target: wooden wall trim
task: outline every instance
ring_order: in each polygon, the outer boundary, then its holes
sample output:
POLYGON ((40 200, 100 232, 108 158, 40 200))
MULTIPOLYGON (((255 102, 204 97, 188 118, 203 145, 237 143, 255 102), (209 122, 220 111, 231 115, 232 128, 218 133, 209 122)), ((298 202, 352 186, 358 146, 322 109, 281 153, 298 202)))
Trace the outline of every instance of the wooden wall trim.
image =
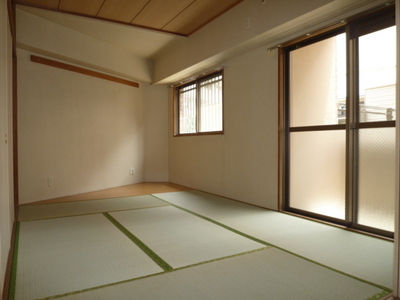
MULTIPOLYGON (((400 233, 400 215, 399 211, 400 207, 400 188, 398 184, 396 184, 395 199, 395 226, 394 230, 395 234, 394 245, 394 262, 393 271, 394 275, 393 284, 393 292, 394 300, 400 300, 400 233)), ((396 73, 397 77, 396 84, 396 103, 397 107, 396 112, 396 119, 399 120, 400 114, 399 108, 400 104, 400 84, 399 86, 400 78, 400 67, 399 69, 400 54, 397 50, 397 68, 396 73)), ((398 183, 400 179, 400 150, 397 146, 396 153, 396 182, 398 183)), ((399 29, 400 25, 400 0, 396 0, 395 4, 396 18, 396 25, 399 29)), ((398 145, 400 138, 400 126, 396 126, 396 144, 398 145)), ((397 38, 396 46, 399 47, 400 45, 400 32, 398 31, 396 32, 397 38)))
POLYGON ((18 148, 18 102, 17 61, 17 54, 16 19, 16 7, 12 0, 8 0, 8 10, 10 22, 10 27, 12 38, 12 131, 13 141, 12 139, 13 147, 13 176, 14 210, 14 215, 15 221, 18 216, 19 202, 19 171, 18 148))
POLYGON ((278 51, 278 211, 284 211, 285 201, 284 196, 284 187, 285 189, 284 178, 285 174, 284 170, 285 140, 285 133, 284 110, 284 103, 285 99, 284 87, 284 53, 282 48, 279 48, 278 51))
POLYGON ((14 40, 15 37, 16 39, 16 20, 15 22, 16 16, 14 12, 15 8, 15 6, 12 2, 12 0, 7 0, 7 4, 8 14, 10 26, 11 34, 14 40))
POLYGON ((18 214, 19 198, 19 192, 18 159, 18 119, 17 110, 18 106, 17 95, 17 65, 16 42, 16 10, 15 5, 12 0, 7 0, 7 4, 8 16, 10 25, 10 29, 12 40, 12 91, 11 89, 12 97, 12 124, 13 162, 13 185, 14 207, 14 215, 16 219, 18 214))
POLYGON ((54 67, 74 72, 86 75, 111 81, 127 85, 138 88, 140 84, 133 81, 127 80, 113 76, 98 72, 83 68, 68 64, 53 60, 33 55, 31 55, 31 61, 34 62, 54 67))
POLYGON ((17 235, 17 221, 15 220, 13 224, 13 226, 11 236, 11 240, 6 269, 5 277, 3 287, 3 292, 2 299, 5 300, 10 299, 11 289, 12 280, 13 274, 13 270, 14 256, 16 255, 15 250, 17 235))
POLYGON ((11 278, 12 274, 12 267, 14 256, 14 251, 16 236, 16 232, 19 203, 19 192, 18 169, 18 141, 17 106, 17 67, 16 44, 16 18, 15 5, 11 0, 7 0, 7 6, 10 29, 12 40, 12 91, 11 89, 12 97, 12 118, 13 154, 13 187, 14 209, 14 215, 13 226, 11 234, 10 246, 5 276, 3 284, 3 290, 2 299, 9 299, 11 278))

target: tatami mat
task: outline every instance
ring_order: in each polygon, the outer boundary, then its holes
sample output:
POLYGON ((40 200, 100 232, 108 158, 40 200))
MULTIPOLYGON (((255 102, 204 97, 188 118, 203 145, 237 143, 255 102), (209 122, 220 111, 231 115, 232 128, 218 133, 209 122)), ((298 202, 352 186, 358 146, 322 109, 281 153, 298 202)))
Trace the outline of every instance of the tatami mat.
POLYGON ((231 200, 226 198, 195 190, 190 191, 177 192, 165 193, 158 193, 153 195, 158 198, 200 214, 212 219, 217 220, 225 218, 245 215, 249 215, 260 212, 265 212, 266 210, 262 208, 236 201, 231 200))
POLYGON ((265 245, 248 239, 212 223, 203 219, 171 206, 146 209, 125 211, 110 213, 110 215, 156 253, 170 265, 174 268, 185 266, 249 251, 265 247, 265 245))
POLYGON ((106 218, 102 214, 24 222, 20 223, 17 270, 16 275, 16 281, 15 300, 21 300, 36 299, 94 287, 156 273, 164 271, 106 218))
POLYGON ((205 193, 197 191, 157 194, 155 196, 181 207, 217 221, 225 225, 289 251, 330 267, 374 283, 390 288, 393 284, 393 268, 394 246, 392 242, 387 241, 344 230, 338 228, 282 213, 266 210, 205 193))
POLYGON ((10 300, 51 299, 66 296, 62 299, 265 299, 319 299, 334 300, 379 299, 385 295, 392 285, 393 243, 285 214, 267 210, 198 191, 187 191, 151 195, 67 203, 24 206, 19 218, 40 220, 19 222, 16 273, 16 287, 10 300))
POLYGON ((74 216, 93 213, 116 211, 130 209, 136 209, 146 207, 151 207, 167 205, 167 203, 149 195, 140 196, 124 197, 107 199, 60 203, 33 205, 24 205, 19 208, 19 221, 42 219, 67 216, 74 216))
POLYGON ((179 270, 151 277, 68 296, 60 299, 67 300, 138 299, 143 300, 147 299, 151 300, 158 299, 168 300, 185 299, 231 299, 264 299, 327 300, 355 300, 378 299, 386 293, 380 289, 346 276, 322 267, 277 249, 270 248, 268 249, 179 270))
POLYGON ((225 219, 221 221, 224 224, 271 243, 286 250, 341 271, 374 283, 390 288, 393 286, 393 268, 394 246, 392 242, 374 238, 296 217, 280 213, 272 212, 268 212, 262 214, 225 219))

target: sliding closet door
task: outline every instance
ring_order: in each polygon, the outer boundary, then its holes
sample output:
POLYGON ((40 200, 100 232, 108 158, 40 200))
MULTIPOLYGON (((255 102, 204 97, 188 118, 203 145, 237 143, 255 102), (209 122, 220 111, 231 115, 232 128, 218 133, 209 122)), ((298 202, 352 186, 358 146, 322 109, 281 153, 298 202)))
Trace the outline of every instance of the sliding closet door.
POLYGON ((395 168, 396 30, 394 24, 394 11, 385 11, 362 19, 331 32, 288 46, 285 50, 285 86, 284 125, 285 131, 284 182, 285 210, 392 237, 394 226, 395 168))

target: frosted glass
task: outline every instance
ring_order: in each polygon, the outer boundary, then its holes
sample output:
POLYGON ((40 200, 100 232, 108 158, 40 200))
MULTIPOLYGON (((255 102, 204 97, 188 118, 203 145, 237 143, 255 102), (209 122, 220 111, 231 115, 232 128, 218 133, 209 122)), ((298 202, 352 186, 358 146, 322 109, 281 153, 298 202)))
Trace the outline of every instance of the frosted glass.
POLYGON ((389 121, 395 119, 396 97, 396 27, 393 26, 388 28, 365 35, 359 38, 359 85, 360 105, 359 114, 360 122, 389 121))
POLYGON ((359 171, 358 190, 358 196, 359 200, 358 207, 358 223, 364 225, 373 227, 389 231, 394 231, 395 173, 395 128, 375 128, 373 129, 363 129, 359 131, 359 148, 358 167, 359 171))
POLYGON ((345 123, 346 78, 346 57, 345 34, 339 35, 292 51, 290 57, 290 127, 304 126, 323 125, 340 124, 345 123))
POLYGON ((296 132, 290 133, 290 203, 290 207, 328 216, 343 219, 345 218, 345 147, 345 130, 331 131, 296 132))

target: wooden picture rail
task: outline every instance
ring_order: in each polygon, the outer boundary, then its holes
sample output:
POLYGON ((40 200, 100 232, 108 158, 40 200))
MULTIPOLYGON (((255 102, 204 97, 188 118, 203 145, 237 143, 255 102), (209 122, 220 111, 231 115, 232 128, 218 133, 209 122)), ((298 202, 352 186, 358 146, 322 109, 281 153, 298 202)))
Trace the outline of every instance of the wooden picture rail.
POLYGON ((138 88, 139 84, 135 82, 123 79, 102 73, 83 68, 68 64, 41 57, 35 56, 36 55, 31 55, 31 61, 34 62, 54 67, 70 71, 75 72, 86 75, 111 81, 127 85, 138 88))

